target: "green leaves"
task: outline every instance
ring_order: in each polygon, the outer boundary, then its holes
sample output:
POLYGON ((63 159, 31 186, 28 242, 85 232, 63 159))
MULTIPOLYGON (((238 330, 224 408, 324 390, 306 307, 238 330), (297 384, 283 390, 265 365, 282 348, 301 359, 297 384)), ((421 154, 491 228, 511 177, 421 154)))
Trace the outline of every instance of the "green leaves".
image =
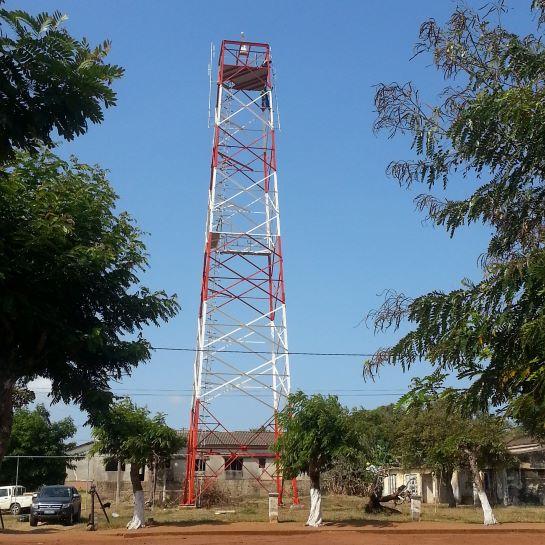
MULTIPOLYGON (((460 379, 469 380, 469 386, 459 399, 469 410, 477 412, 495 406, 520 419, 532 432, 544 434, 542 426, 530 422, 529 417, 545 419, 545 376, 542 372, 545 360, 545 340, 543 332, 545 303, 545 49, 539 38, 533 35, 519 37, 496 24, 495 12, 502 9, 501 4, 486 12, 474 12, 461 4, 443 27, 431 19, 421 26, 416 55, 432 54, 436 68, 449 83, 439 95, 437 105, 424 105, 413 83, 378 85, 375 102, 378 114, 374 129, 385 130, 390 137, 400 132, 412 135, 416 159, 392 161, 387 171, 403 185, 426 184, 432 193, 417 196, 417 208, 425 213, 429 221, 454 236, 460 227, 480 223, 491 230, 490 242, 481 259, 483 278, 476 282, 462 281, 460 288, 447 293, 435 291, 415 298, 389 291, 382 306, 370 316, 377 330, 392 327, 396 329, 408 321, 414 328, 393 346, 381 349, 366 365, 366 372, 372 376, 383 363, 397 364, 406 369, 421 359, 431 362, 440 374, 453 373, 460 379), (438 193, 461 176, 480 184, 471 196, 460 200, 439 197, 438 193)), ((543 21, 543 2, 533 2, 532 7, 540 12, 540 25, 543 21)))
POLYGON ((139 363, 149 358, 149 343, 139 335, 145 325, 158 324, 175 315, 179 307, 175 297, 139 285, 139 274, 147 268, 147 256, 141 232, 127 213, 114 213, 117 197, 107 180, 105 171, 99 167, 82 164, 75 157, 66 162, 44 149, 37 156, 19 151, 0 182, 0 375, 25 380, 39 375, 52 379, 54 399, 72 400, 91 410, 102 409, 107 396, 95 392, 108 391, 109 379, 118 379, 139 363))
POLYGON ((0 91, 2 102, 0 108, 0 166, 12 157, 16 149, 36 152, 40 146, 52 146, 51 133, 54 129, 61 137, 69 140, 88 131, 88 122, 99 123, 103 120, 103 109, 116 105, 116 94, 111 87, 113 82, 123 76, 123 69, 117 65, 107 64, 103 61, 111 49, 109 40, 93 48, 86 40, 75 40, 62 26, 67 17, 59 12, 51 14, 43 13, 33 16, 21 10, 11 11, 0 9, 0 91))
POLYGON ((430 468, 441 474, 449 474, 455 469, 468 467, 467 451, 474 453, 481 468, 502 466, 510 463, 511 459, 506 446, 508 427, 502 418, 484 413, 470 416, 463 413, 454 396, 440 394, 435 390, 443 379, 437 374, 422 381, 416 379, 412 392, 398 401, 398 418, 396 424, 396 438, 394 449, 402 466, 407 468, 422 467, 430 468))
POLYGON ((114 403, 107 412, 103 415, 92 433, 95 441, 92 448, 92 454, 98 453, 114 459, 134 464, 139 466, 164 463, 185 445, 185 437, 180 435, 165 423, 164 415, 160 414, 151 417, 147 408, 136 407, 128 398, 114 403))
POLYGON ((287 407, 278 414, 278 421, 280 426, 284 431, 278 439, 275 448, 280 454, 281 466, 284 478, 288 479, 295 478, 300 472, 308 472, 311 465, 318 473, 329 468, 334 458, 346 447, 349 430, 347 417, 348 413, 347 409, 341 406, 336 396, 330 396, 314 395, 309 397, 300 391, 291 395, 287 407))
MULTIPOLYGON (((47 455, 60 458, 40 459, 27 459, 23 458, 19 460, 19 484, 26 486, 29 491, 34 490, 44 484, 63 483, 66 475, 66 467, 70 462, 70 458, 61 458, 67 455, 69 450, 76 445, 69 440, 76 434, 76 428, 71 418, 66 418, 52 423, 48 410, 42 405, 38 405, 34 410, 20 408, 15 411, 12 432, 7 454, 13 456, 42 456, 47 455)), ((2 462, 0 469, 0 482, 14 484, 15 479, 17 460, 13 459, 7 459, 2 462)))

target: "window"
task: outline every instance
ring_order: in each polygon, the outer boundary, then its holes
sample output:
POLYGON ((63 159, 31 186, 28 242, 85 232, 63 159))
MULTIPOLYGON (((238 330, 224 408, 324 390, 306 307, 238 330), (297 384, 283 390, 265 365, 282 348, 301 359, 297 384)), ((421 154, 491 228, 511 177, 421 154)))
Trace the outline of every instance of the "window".
POLYGON ((259 468, 261 469, 265 469, 266 467, 266 458, 259 458, 258 460, 259 468))
POLYGON ((202 458, 197 458, 195 461, 195 470, 198 472, 205 472, 206 470, 206 460, 202 458))
POLYGON ((418 495, 418 486, 417 475, 415 474, 406 474, 405 477, 405 483, 408 491, 413 495, 418 495))
POLYGON ((388 485, 387 494, 390 494, 396 491, 396 474, 392 474, 388 476, 388 485))
POLYGON ((7 497, 8 495, 8 489, 0 489, 0 497, 7 497))
POLYGON ((242 479, 243 475, 243 458, 224 458, 225 462, 225 476, 226 480, 242 479))
MULTIPOLYGON (((118 465, 118 461, 114 459, 108 459, 105 464, 105 471, 117 472, 118 465)), ((124 472, 125 470, 125 464, 121 462, 121 471, 124 472)))

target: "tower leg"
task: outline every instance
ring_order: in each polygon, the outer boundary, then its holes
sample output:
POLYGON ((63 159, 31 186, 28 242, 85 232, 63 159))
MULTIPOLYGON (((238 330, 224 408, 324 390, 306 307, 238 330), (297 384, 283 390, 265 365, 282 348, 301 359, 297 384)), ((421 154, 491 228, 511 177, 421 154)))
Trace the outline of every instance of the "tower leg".
MULTIPOLYGON (((280 465, 280 457, 278 453, 275 453, 276 465, 276 489, 278 496, 278 504, 279 506, 283 504, 283 478, 281 474, 280 465)), ((274 421, 274 429, 275 441, 277 440, 280 434, 278 423, 277 414, 275 410, 274 421)))
POLYGON ((292 497, 293 505, 298 505, 301 503, 300 502, 298 494, 297 480, 296 479, 292 479, 291 483, 292 489, 292 497))
POLYGON ((182 501, 182 505, 194 505, 196 500, 195 489, 195 477, 197 454, 198 432, 198 427, 200 407, 200 403, 199 399, 195 399, 191 414, 190 429, 188 435, 187 453, 186 462, 186 471, 184 487, 184 492, 182 501))

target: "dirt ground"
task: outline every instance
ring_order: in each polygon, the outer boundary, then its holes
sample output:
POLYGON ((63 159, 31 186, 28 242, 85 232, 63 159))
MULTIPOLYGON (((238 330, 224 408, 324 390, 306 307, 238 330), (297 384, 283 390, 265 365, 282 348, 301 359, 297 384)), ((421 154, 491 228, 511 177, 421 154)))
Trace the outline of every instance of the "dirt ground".
POLYGON ((91 545, 116 545, 120 544, 139 545, 266 545, 270 544, 305 545, 420 545, 545 545, 545 523, 535 523, 531 524, 511 523, 488 527, 460 523, 408 522, 401 523, 378 521, 367 521, 360 524, 331 523, 319 529, 306 528, 299 523, 284 523, 274 524, 250 522, 206 524, 187 524, 156 526, 133 532, 126 532, 118 529, 88 532, 77 529, 64 530, 60 527, 46 526, 29 531, 9 530, 0 534, 0 544, 5 545, 91 545))

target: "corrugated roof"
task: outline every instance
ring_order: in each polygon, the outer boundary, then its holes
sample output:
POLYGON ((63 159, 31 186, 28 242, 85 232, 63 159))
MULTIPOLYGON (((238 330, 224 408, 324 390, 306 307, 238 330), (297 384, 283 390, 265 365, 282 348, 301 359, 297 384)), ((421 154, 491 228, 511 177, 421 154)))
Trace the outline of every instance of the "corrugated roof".
MULTIPOLYGON (((211 432, 199 432, 199 446, 204 447, 222 449, 235 449, 246 448, 271 450, 275 439, 274 432, 264 431, 259 431, 239 430, 230 432, 226 431, 219 430, 211 432)), ((76 446, 76 448, 70 450, 70 454, 80 453, 82 451, 88 451, 94 441, 89 441, 76 446)), ((178 432, 181 435, 186 435, 189 430, 183 429, 178 432)))
POLYGON ((275 441, 274 432, 260 431, 234 431, 230 432, 222 431, 215 431, 213 432, 200 432, 198 441, 200 447, 223 448, 257 448, 270 449, 275 441))

